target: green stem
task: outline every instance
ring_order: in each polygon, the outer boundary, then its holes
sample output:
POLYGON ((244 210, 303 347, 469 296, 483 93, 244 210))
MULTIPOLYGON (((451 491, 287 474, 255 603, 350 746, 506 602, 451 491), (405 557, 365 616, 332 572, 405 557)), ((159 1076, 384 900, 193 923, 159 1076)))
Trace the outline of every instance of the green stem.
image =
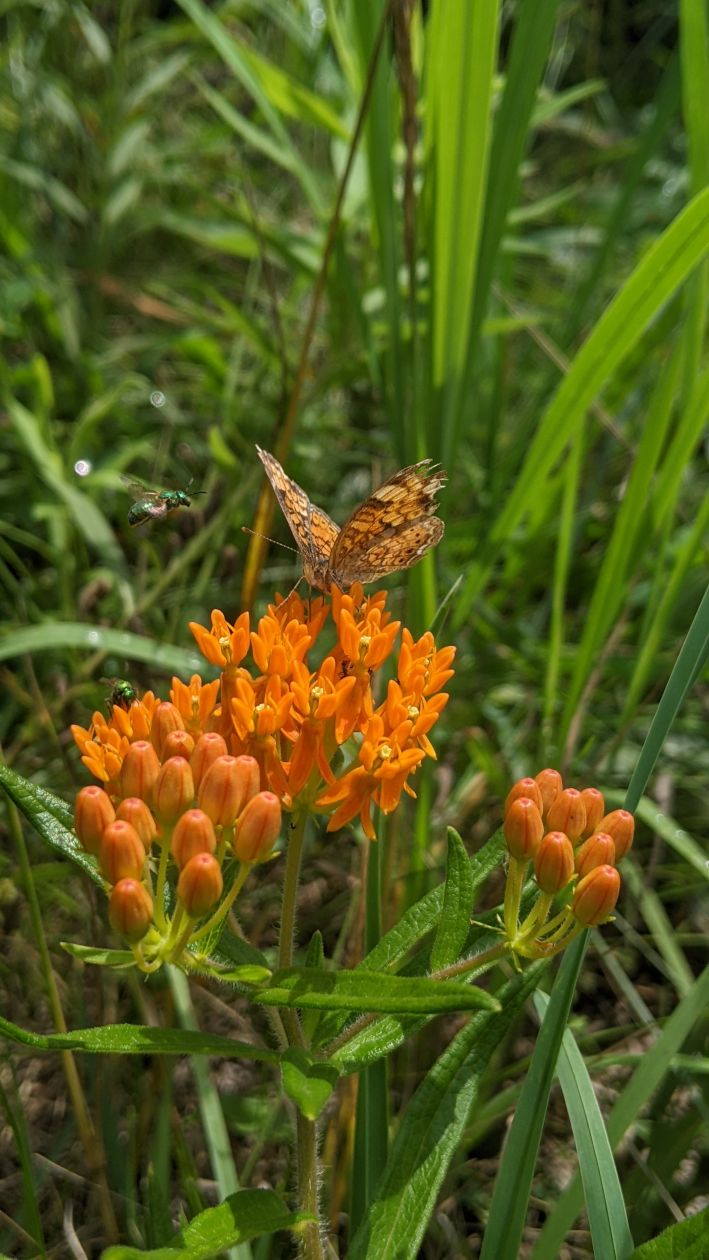
MULTIPOLYGON (((325 1260, 319 1222, 317 1141, 315 1123, 296 1110, 296 1136, 298 1195, 300 1209, 316 1218, 306 1226, 301 1237, 303 1260, 325 1260)), ((279 948, 279 966, 284 969, 293 965, 297 895, 308 812, 304 810, 293 818, 286 846, 286 864, 284 878, 279 948)), ((301 1025, 295 1010, 283 1010, 283 1022, 289 1044, 303 1047, 305 1043, 301 1025)))
POLYGON ((165 826, 161 844, 154 905, 156 922, 161 931, 165 931, 167 924, 164 909, 164 890, 167 874, 167 868, 170 851, 170 846, 172 834, 172 827, 165 826))
POLYGON ((308 815, 305 811, 293 818, 288 836, 286 848, 286 866, 284 878, 279 947, 279 968, 290 968, 293 963, 297 895, 303 849, 305 831, 308 815))
POLYGON ((511 856, 508 869, 504 900, 504 921, 505 933, 509 940, 513 940, 517 936, 518 928, 519 909, 526 870, 528 864, 526 860, 521 860, 511 856))
POLYGON ((553 895, 546 893, 541 893, 537 901, 529 914, 520 927, 519 932, 519 936, 526 938, 537 934, 545 920, 553 900, 553 895))
POLYGON ((512 948, 512 942, 505 940, 472 957, 463 960, 431 973, 430 978, 436 980, 444 980, 459 976, 468 974, 487 966, 510 952, 512 948))
POLYGON ((215 913, 211 917, 190 939, 190 943, 194 943, 208 934, 227 915, 243 886, 251 870, 251 864, 241 863, 240 868, 230 891, 215 913))

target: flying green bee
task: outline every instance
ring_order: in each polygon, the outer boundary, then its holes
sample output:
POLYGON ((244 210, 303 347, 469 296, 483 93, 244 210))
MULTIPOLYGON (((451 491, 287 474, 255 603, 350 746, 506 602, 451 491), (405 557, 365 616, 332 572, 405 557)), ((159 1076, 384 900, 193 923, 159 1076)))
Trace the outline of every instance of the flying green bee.
POLYGON ((190 491, 191 482, 185 490, 165 490, 159 491, 152 489, 135 479, 122 476, 121 480, 134 496, 135 500, 128 513, 128 522, 130 526, 135 527, 150 521, 164 518, 178 508, 191 506, 191 498, 205 491, 190 491))
POLYGON ((106 702, 110 713, 113 706, 117 706, 125 710, 129 709, 132 703, 138 699, 138 693, 133 684, 126 680, 117 678, 103 678, 101 681, 111 686, 111 691, 106 702))

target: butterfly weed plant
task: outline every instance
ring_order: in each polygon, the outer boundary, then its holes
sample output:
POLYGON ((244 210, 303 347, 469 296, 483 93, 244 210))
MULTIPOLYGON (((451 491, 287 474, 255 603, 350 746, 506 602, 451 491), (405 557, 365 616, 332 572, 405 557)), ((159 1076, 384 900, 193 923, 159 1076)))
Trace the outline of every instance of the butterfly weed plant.
MULTIPOLYGON (((266 1192, 245 1191, 230 1200, 230 1234, 210 1208, 200 1218, 200 1228, 225 1245, 247 1237, 249 1212, 255 1213, 260 1233, 286 1225, 295 1231, 307 1260, 333 1254, 325 1225, 318 1154, 318 1119, 339 1079, 384 1056, 440 1011, 474 1013, 464 1035, 478 1073, 538 979, 539 969, 585 929, 609 919, 621 889, 617 864, 633 843, 633 816, 625 810, 607 811, 599 789, 567 787, 551 767, 513 784, 506 799, 502 828, 472 860, 452 831, 444 896, 423 898, 355 969, 337 967, 312 946, 303 965, 297 951, 296 909, 303 848, 311 819, 334 835, 357 819, 367 844, 377 842, 378 820, 396 811, 404 794, 413 795, 421 764, 435 755, 435 727, 454 681, 455 648, 438 644, 430 630, 416 638, 389 611, 385 592, 366 595, 357 582, 346 593, 334 586, 329 596, 277 598, 254 626, 245 611, 230 622, 221 610, 212 611, 210 625, 189 625, 200 651, 220 675, 213 681, 173 679, 168 699, 150 692, 94 713, 88 726, 71 728, 84 765, 97 782, 79 789, 75 804, 75 832, 107 895, 108 920, 131 954, 116 951, 115 960, 148 976, 167 965, 238 988, 254 1008, 271 1009, 271 1053, 296 1114, 297 1202, 291 1215, 266 1192), (267 960, 240 935, 240 899, 256 866, 278 862, 282 869, 282 900, 277 957, 267 960), (476 920, 475 892, 501 861, 507 867, 504 900, 498 911, 476 920), (477 981, 497 965, 505 973, 481 988, 477 981), (412 952, 419 965, 403 965, 412 952)), ((377 1196, 346 1254, 374 1256, 393 1253, 377 1250, 377 1196)), ((189 1226, 179 1244, 189 1246, 189 1226)))

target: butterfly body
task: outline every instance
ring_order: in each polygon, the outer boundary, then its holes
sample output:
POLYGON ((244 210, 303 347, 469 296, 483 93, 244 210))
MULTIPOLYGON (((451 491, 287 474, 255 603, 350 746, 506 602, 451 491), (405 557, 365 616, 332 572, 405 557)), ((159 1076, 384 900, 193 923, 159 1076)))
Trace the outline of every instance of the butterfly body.
POLYGON ((444 531, 444 523, 436 514, 436 493, 445 484, 446 472, 435 468, 428 459, 400 470, 375 490, 349 517, 341 530, 322 509, 312 503, 304 490, 286 474, 275 457, 257 447, 258 453, 302 556, 304 576, 308 584, 328 592, 334 584, 343 590, 355 582, 368 583, 411 566, 439 541, 444 531))

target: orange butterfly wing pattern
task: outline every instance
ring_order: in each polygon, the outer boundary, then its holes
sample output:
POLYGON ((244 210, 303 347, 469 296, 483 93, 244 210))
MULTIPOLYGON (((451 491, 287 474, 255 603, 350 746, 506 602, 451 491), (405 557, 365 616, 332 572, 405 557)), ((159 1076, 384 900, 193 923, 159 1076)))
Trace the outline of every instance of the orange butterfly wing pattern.
POLYGON ((397 472, 379 487, 352 514, 339 533, 332 549, 328 574, 339 587, 348 587, 354 582, 368 583, 412 566, 439 541, 444 531, 444 522, 435 515, 437 508, 436 495, 446 482, 447 474, 432 465, 432 460, 424 460, 397 472))
POLYGON ((303 489, 294 481, 287 476, 278 460, 272 455, 256 446, 258 453, 285 518, 290 528, 302 557, 304 576, 309 585, 328 591, 327 570, 333 545, 339 533, 339 528, 325 512, 313 504, 303 489))
POLYGON ((356 582, 368 583, 411 566, 439 541, 444 531, 444 523, 436 514, 436 495, 446 482, 446 473, 425 460, 396 472, 351 514, 342 531, 322 509, 315 506, 302 488, 288 477, 275 457, 257 447, 258 453, 302 556, 304 575, 309 584, 328 592, 333 582, 342 589, 356 582))

